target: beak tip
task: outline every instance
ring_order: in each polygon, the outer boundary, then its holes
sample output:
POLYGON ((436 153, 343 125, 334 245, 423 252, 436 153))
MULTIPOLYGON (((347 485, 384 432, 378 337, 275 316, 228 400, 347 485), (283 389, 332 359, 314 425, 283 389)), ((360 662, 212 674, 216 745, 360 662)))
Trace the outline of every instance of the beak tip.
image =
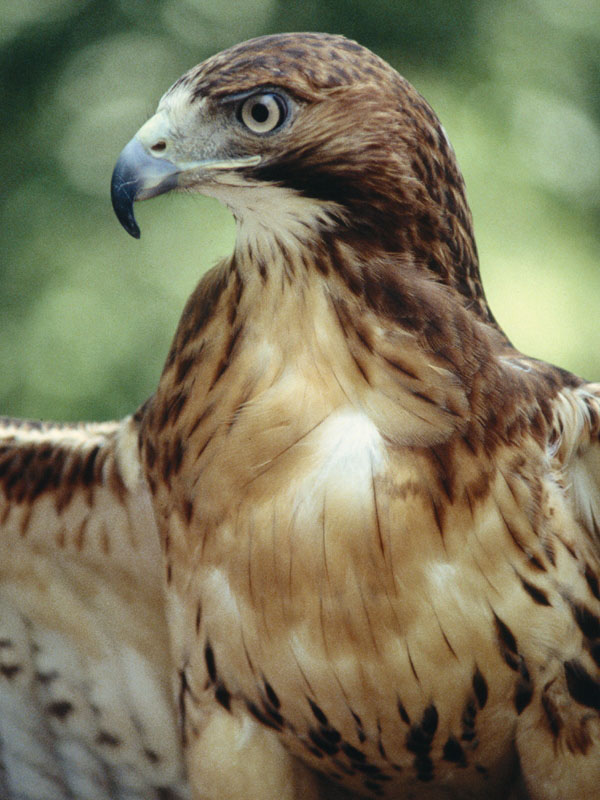
POLYGON ((135 239, 140 239, 141 234, 140 229, 135 218, 132 210, 129 210, 125 215, 120 215, 117 211, 117 216, 120 223, 126 232, 135 239))
POLYGON ((137 182, 131 179, 131 175, 124 171, 121 159, 119 159, 112 176, 111 183, 111 197, 113 209, 118 220, 127 233, 136 239, 140 239, 140 230, 135 219, 133 211, 133 204, 136 197, 137 189, 137 182))
POLYGON ((178 171, 173 162, 151 156, 136 135, 123 149, 116 163, 111 180, 111 194, 113 209, 121 225, 135 239, 140 239, 140 230, 135 219, 133 207, 135 201, 149 198, 176 188, 178 171))
POLYGON ((133 212, 133 200, 125 195, 124 197, 118 197, 113 194, 113 208, 119 222, 127 233, 136 239, 140 239, 140 229, 135 219, 133 212))

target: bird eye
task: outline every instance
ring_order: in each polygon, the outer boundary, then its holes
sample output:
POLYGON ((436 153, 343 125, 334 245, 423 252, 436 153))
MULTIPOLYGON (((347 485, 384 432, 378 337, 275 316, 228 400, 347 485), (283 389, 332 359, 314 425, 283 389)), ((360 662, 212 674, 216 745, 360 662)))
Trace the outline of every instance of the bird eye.
POLYGON ((259 134, 271 132, 281 125, 287 116, 287 107, 284 100, 281 96, 271 93, 263 93, 247 98, 241 105, 238 116, 244 125, 253 132, 259 134))

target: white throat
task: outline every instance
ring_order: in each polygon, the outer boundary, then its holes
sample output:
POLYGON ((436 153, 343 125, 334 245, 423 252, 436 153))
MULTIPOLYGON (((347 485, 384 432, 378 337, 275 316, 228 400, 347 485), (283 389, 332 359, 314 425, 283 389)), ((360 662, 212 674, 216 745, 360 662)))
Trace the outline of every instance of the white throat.
POLYGON ((305 243, 317 237, 320 231, 332 227, 334 214, 339 217, 340 207, 332 202, 324 202, 305 197, 294 190, 274 184, 262 183, 251 184, 234 174, 224 175, 222 180, 212 183, 204 189, 205 193, 216 198, 230 209, 236 220, 238 228, 236 246, 237 252, 250 250, 270 259, 277 250, 285 249, 292 258, 305 243))

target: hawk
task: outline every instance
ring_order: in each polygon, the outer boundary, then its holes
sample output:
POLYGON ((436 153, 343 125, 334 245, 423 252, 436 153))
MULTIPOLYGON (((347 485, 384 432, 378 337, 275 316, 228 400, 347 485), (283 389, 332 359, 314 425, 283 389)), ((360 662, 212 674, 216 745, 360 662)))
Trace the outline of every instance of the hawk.
MULTIPOLYGON (((234 253, 203 278, 185 308, 156 392, 133 417, 116 424, 62 429, 7 421, 0 466, 6 529, 3 584, 15 633, 3 650, 20 656, 2 669, 9 704, 18 681, 24 679, 39 722, 33 728, 20 717, 20 769, 31 768, 47 737, 51 758, 44 777, 69 758, 82 776, 99 764, 125 797, 130 782, 161 797, 184 791, 167 684, 172 680, 190 791, 196 800, 340 797, 592 799, 600 779, 600 387, 516 351, 498 325, 486 303, 463 181, 444 130, 426 101, 382 59, 344 37, 310 33, 262 36, 214 56, 179 79, 119 157, 112 180, 113 207, 128 233, 139 236, 132 203, 172 190, 196 191, 218 198, 231 209, 238 226, 234 253), (117 736, 104 720, 126 722, 138 734, 117 736), (72 703, 65 694, 64 675, 80 693, 72 703), (63 718, 50 710, 58 700, 71 705, 63 718), (72 717, 71 738, 54 732, 72 717), (87 729, 74 713, 85 706, 87 729)), ((1 755, 15 744, 3 734, 1 755)))

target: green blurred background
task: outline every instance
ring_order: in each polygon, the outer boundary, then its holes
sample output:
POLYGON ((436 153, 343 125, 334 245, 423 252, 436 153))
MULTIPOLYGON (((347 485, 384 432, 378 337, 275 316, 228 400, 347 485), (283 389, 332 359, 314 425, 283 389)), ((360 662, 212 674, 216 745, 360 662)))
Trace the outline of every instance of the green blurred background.
POLYGON ((324 30, 353 36, 391 62, 429 99, 444 123, 464 171, 478 239, 484 283, 495 314, 517 347, 590 377, 600 378, 600 225, 600 0, 405 0, 312 0, 290 4, 273 0, 112 0, 0 0, 0 91, 2 182, 0 221, 0 414, 60 419, 101 419, 118 417, 131 411, 153 391, 183 304, 202 272, 231 249, 235 228, 228 213, 212 200, 171 194, 136 208, 143 239, 134 242, 118 225, 110 207, 109 183, 112 167, 121 148, 152 111, 164 90, 186 69, 216 51, 250 36, 285 30, 324 30))

